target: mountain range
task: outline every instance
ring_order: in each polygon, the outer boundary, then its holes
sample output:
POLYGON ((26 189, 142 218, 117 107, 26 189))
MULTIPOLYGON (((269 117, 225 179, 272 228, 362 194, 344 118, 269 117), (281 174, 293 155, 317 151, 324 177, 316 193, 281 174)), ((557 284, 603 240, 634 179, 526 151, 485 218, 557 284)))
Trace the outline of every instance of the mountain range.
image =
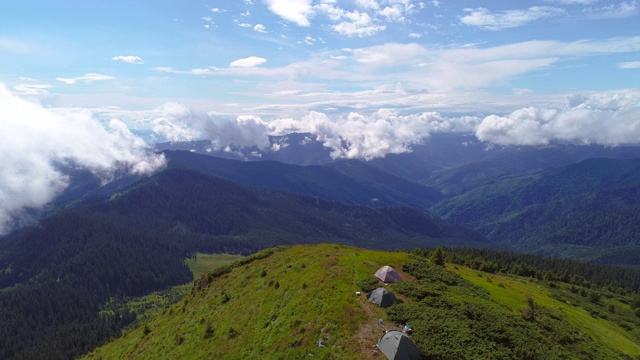
MULTIPOLYGON (((69 166, 65 171, 72 182, 47 208, 32 211, 31 226, 24 226, 0 239, 0 246, 0 358, 68 358, 84 354, 117 334, 137 316, 124 308, 105 316, 104 306, 109 301, 143 295, 190 281, 192 276, 183 260, 199 253, 231 253, 247 255, 277 245, 339 243, 360 248, 394 250, 443 246, 505 250, 628 266, 638 266, 640 198, 640 147, 573 146, 556 144, 540 147, 489 147, 465 135, 436 135, 410 152, 372 160, 332 159, 328 150, 305 133, 270 139, 281 150, 241 149, 214 150, 208 142, 157 144, 157 150, 167 158, 167 168, 149 178, 122 174, 113 181, 103 185, 89 173, 69 166)), ((557 276, 562 281, 583 284, 579 279, 591 276, 592 270, 557 276)), ((477 269, 496 269, 494 260, 472 262, 477 269)), ((525 266, 514 272, 523 276, 537 271, 525 266)), ((630 283, 634 275, 624 274, 621 284, 630 283)))

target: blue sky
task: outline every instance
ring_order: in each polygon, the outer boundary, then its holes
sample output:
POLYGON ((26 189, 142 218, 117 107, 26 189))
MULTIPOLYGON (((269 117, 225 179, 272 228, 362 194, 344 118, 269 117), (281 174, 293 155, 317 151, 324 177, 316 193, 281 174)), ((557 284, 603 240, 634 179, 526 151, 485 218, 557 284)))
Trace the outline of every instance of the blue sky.
MULTIPOLYGON (((151 109, 170 101, 186 102, 207 111, 229 114, 252 114, 270 117, 300 115, 310 111, 354 110, 378 101, 382 107, 403 109, 407 93, 416 100, 411 104, 425 109, 450 110, 418 94, 441 94, 451 97, 450 105, 460 105, 463 112, 486 111, 486 95, 519 95, 524 99, 511 99, 515 107, 538 101, 541 97, 579 91, 604 91, 637 87, 640 76, 640 4, 636 1, 572 0, 509 1, 319 0, 187 1, 3 1, 0 10, 0 79, 12 92, 20 94, 40 93, 41 102, 51 106, 116 107, 139 110, 151 109)), ((494 109, 497 113, 512 110, 506 107, 494 109)))
POLYGON ((370 159, 408 151, 437 132, 470 132, 481 142, 491 145, 541 146, 556 143, 620 145, 640 143, 640 0, 434 1, 404 0, 108 0, 0 0, 0 156, 3 160, 0 176, 0 233, 26 209, 43 206, 68 185, 69 179, 56 164, 66 163, 85 168, 106 182, 123 171, 148 175, 165 166, 164 158, 149 149, 152 142, 210 139, 212 148, 236 151, 255 145, 266 151, 277 151, 287 143, 271 144, 267 136, 303 131, 329 148, 334 158, 370 159))

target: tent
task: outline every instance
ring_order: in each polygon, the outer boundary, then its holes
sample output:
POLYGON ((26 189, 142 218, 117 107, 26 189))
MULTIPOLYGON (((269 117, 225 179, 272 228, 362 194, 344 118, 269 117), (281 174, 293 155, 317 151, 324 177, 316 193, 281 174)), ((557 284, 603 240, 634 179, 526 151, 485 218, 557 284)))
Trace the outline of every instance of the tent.
POLYGON ((371 302, 383 308, 388 307, 396 303, 397 299, 393 293, 388 290, 381 287, 374 290, 369 294, 368 299, 371 302))
POLYGON ((382 281, 386 283, 390 283, 397 282, 402 280, 400 276, 396 270, 392 267, 388 266, 384 265, 386 266, 383 266, 375 272, 375 276, 382 281))
POLYGON ((390 331, 384 334, 376 345, 389 360, 420 360, 424 358, 421 352, 411 339, 399 331, 390 331))

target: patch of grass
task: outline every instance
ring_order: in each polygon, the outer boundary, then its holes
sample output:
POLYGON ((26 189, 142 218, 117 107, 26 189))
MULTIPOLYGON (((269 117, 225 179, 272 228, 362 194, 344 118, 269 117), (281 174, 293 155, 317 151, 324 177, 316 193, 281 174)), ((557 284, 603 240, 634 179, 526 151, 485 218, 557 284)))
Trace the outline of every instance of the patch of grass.
POLYGON ((242 257, 241 255, 225 254, 209 254, 197 253, 194 258, 190 258, 186 260, 186 262, 194 276, 195 279, 200 278, 202 274, 218 267, 232 263, 242 257))

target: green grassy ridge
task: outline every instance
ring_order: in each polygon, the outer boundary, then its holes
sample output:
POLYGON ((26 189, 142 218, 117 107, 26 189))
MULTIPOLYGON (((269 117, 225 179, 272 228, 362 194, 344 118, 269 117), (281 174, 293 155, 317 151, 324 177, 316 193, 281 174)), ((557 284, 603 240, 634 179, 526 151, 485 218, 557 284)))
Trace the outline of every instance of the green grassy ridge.
POLYGON ((487 274, 459 266, 438 267, 421 258, 402 252, 381 252, 337 245, 301 245, 270 249, 209 272, 194 282, 190 293, 181 301, 141 326, 88 355, 86 359, 209 359, 297 359, 307 357, 329 359, 383 359, 372 348, 384 329, 391 330, 408 320, 415 331, 413 338, 424 354, 433 359, 485 358, 494 359, 530 358, 607 359, 628 359, 640 356, 640 321, 623 319, 634 316, 629 306, 630 298, 602 291, 601 304, 590 304, 582 297, 569 291, 566 284, 551 285, 525 278, 487 274), (372 278, 376 269, 386 264, 401 271, 405 282, 387 285, 403 301, 386 311, 355 295, 361 283, 372 278), (528 296, 533 296, 538 307, 535 321, 524 321, 521 312, 528 296), (605 313, 609 305, 615 306, 615 313, 605 313), (378 324, 378 318, 385 321, 383 326, 378 324), (322 340, 324 347, 318 347, 318 340, 322 340))
POLYGON ((319 245, 315 246, 297 246, 276 249, 273 256, 259 257, 249 263, 242 260, 221 270, 216 270, 195 281, 191 294, 155 319, 89 355, 88 359, 115 359, 119 358, 160 359, 164 358, 185 359, 214 358, 237 359, 272 358, 295 359, 307 356, 351 359, 360 357, 364 347, 369 351, 381 333, 381 327, 373 334, 365 335, 366 344, 361 344, 359 333, 361 327, 385 317, 383 310, 367 302, 364 296, 356 297, 355 292, 360 290, 357 285, 360 280, 371 277, 377 268, 384 264, 400 267, 402 263, 410 261, 406 253, 395 253, 363 250, 337 245, 319 245), (326 347, 318 347, 317 340, 321 338, 326 347), (213 330, 207 338, 207 328, 213 330))

